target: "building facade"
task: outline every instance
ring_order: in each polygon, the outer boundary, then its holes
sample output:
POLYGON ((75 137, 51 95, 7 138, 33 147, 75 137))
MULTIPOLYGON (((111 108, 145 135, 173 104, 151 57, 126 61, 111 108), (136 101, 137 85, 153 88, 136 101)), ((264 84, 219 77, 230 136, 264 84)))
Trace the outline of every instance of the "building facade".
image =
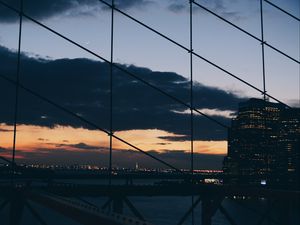
POLYGON ((288 108, 280 104, 253 98, 239 104, 239 109, 236 117, 232 121, 232 125, 229 130, 228 139, 228 155, 224 158, 223 171, 227 178, 224 182, 242 185, 254 185, 293 186, 299 187, 299 179, 300 173, 299 169, 300 161, 300 109, 288 108))

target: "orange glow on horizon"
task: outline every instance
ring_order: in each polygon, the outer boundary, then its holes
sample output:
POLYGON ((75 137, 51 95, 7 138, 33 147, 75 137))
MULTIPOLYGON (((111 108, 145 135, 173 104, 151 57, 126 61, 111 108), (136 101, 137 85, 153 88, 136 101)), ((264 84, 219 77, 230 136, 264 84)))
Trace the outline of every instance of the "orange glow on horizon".
MULTIPOLYGON (((17 125, 17 143, 16 148, 26 151, 36 151, 40 149, 54 149, 63 148, 72 151, 86 151, 83 149, 77 148, 76 145, 83 143, 90 146, 95 146, 95 148, 109 148, 109 136, 103 132, 95 130, 90 130, 83 128, 75 128, 68 126, 57 126, 53 128, 44 127, 29 125, 17 125)), ((159 152, 170 151, 181 151, 190 152, 190 141, 172 141, 158 137, 179 137, 181 136, 161 130, 153 129, 150 130, 132 130, 115 132, 115 135, 132 144, 146 151, 154 150, 159 152)), ((194 152, 197 153, 206 154, 225 155, 227 152, 227 141, 194 141, 194 152)), ((0 124, 1 129, 11 131, 0 131, 1 136, 0 143, 0 147, 8 149, 12 149, 13 136, 12 127, 5 124, 0 124)), ((120 150, 125 149, 127 150, 132 148, 125 144, 113 138, 113 148, 120 150)))

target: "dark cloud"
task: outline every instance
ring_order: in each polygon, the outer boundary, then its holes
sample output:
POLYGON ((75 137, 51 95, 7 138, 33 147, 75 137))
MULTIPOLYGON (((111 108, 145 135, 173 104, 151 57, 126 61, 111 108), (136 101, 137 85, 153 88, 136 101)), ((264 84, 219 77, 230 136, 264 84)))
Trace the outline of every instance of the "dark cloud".
MULTIPOLYGON (((79 5, 79 1, 75 0, 54 0, 56 1, 48 0, 39 1, 31 0, 24 0, 24 12, 29 15, 37 19, 43 19, 51 17, 57 15, 59 15, 66 12, 66 11, 75 10, 77 9, 79 5)), ((12 14, 12 11, 8 9, 5 7, 1 6, 0 9, 0 21, 9 22, 16 22, 18 18, 16 15, 12 14)), ((18 0, 6 0, 7 4, 17 9, 20 9, 20 1, 18 0)), ((88 5, 88 1, 84 0, 82 2, 82 6, 88 5)), ((91 2, 95 3, 96 2, 92 0, 91 2)))
POLYGON ((188 139, 190 137, 187 135, 182 135, 178 136, 163 136, 157 137, 164 140, 173 141, 184 141, 188 139))
MULTIPOLYGON (((41 1, 31 0, 24 0, 24 12, 35 19, 42 20, 57 16, 92 16, 98 13, 102 13, 110 9, 109 7, 98 0, 45 0, 41 1)), ((199 3, 212 10, 222 16, 226 18, 238 20, 242 17, 238 11, 230 9, 232 4, 234 4, 233 0, 225 2, 224 0, 206 0, 199 3)), ((118 9, 127 10, 132 8, 139 9, 143 9, 151 5, 155 5, 155 0, 115 0, 115 4, 118 9)), ((190 11, 188 1, 176 0, 169 0, 167 8, 171 11, 177 13, 190 11)), ((11 10, 1 5, 0 6, 0 22, 5 22, 7 23, 16 22, 20 19, 17 14, 11 10)), ((3 0, 9 5, 17 9, 20 9, 20 0, 3 0)), ((200 8, 195 6, 193 11, 202 11, 200 8)), ((106 0, 107 4, 111 4, 111 0, 106 0)))
MULTIPOLYGON (((109 64, 85 59, 71 59, 45 60, 33 58, 22 55, 20 80, 22 84, 26 86, 77 114, 105 129, 109 129, 110 102, 109 87, 109 64)), ((187 108, 115 68, 113 72, 113 129, 117 131, 137 129, 158 129, 184 136, 175 139, 180 140, 189 139, 190 129, 190 115, 176 112, 187 110, 187 108)), ((59 125, 95 129, 82 122, 20 89, 18 122, 22 124, 52 127, 59 125)), ((158 72, 145 68, 138 67, 131 65, 118 65, 122 67, 179 99, 185 102, 189 103, 189 83, 187 79, 175 73, 169 72, 158 72)), ((196 82, 194 88, 195 108, 203 108, 235 111, 239 102, 244 100, 235 95, 216 88, 205 86, 196 82)), ((227 138, 227 131, 218 125, 202 116, 195 115, 195 139, 204 140, 223 140, 227 138)), ((0 123, 13 124, 15 90, 15 86, 1 79, 0 86, 0 102, 1 106, 0 117, 0 123)), ((0 58, 1 64, 0 73, 15 79, 16 69, 16 54, 3 47, 0 47, 0 58)), ((213 118, 228 125, 230 124, 230 118, 215 116, 213 118)))
POLYGON ((156 143, 156 145, 168 145, 172 143, 170 143, 156 143))
POLYGON ((100 148, 97 146, 88 145, 88 144, 80 142, 81 143, 73 144, 52 144, 55 145, 56 148, 74 148, 80 150, 96 150, 100 148))
MULTIPOLYGON (((101 13, 101 10, 107 10, 108 8, 106 5, 97 0, 44 0, 40 1, 32 0, 24 0, 24 12, 28 15, 36 19, 40 19, 41 20, 60 15, 72 16, 85 15, 93 15, 96 13, 101 13)), ((131 8, 141 8, 154 3, 150 0, 115 0, 116 7, 120 8, 125 10, 131 8)), ((0 21, 5 22, 14 22, 18 21, 18 15, 0 4, 0 21)), ((17 9, 21 8, 20 7, 20 0, 7 0, 3 2, 5 2, 9 5, 17 9)), ((106 0, 107 3, 111 4, 111 0, 106 0)))
POLYGON ((140 8, 154 4, 154 1, 150 0, 115 0, 115 4, 117 8, 121 9, 125 9, 137 7, 140 8))
MULTIPOLYGON (((239 12, 231 9, 230 5, 228 5, 228 3, 232 3, 234 4, 233 0, 225 2, 224 0, 206 0, 202 1, 194 1, 199 4, 228 19, 238 20, 242 18, 239 12)), ((189 4, 187 1, 177 0, 169 0, 170 2, 167 9, 175 13, 188 12, 189 12, 189 4)), ((196 12, 203 12, 203 10, 199 7, 195 5, 194 4, 193 11, 196 12)))
POLYGON ((0 132, 13 132, 15 130, 11 129, 6 129, 0 128, 0 132))

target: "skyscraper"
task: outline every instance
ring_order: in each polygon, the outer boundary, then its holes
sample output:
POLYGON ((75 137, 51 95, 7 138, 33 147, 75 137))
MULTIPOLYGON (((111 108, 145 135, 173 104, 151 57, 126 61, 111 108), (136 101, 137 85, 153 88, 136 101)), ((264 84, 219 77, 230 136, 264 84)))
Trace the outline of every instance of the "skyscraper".
POLYGON ((280 151, 279 154, 278 166, 279 172, 281 176, 281 180, 289 184, 294 185, 296 184, 300 188, 300 109, 289 109, 285 110, 281 113, 279 140, 278 141, 280 151))
POLYGON ((300 110, 288 108, 280 104, 253 98, 239 104, 239 109, 236 117, 232 121, 232 125, 229 131, 228 142, 228 153, 224 160, 223 168, 224 172, 228 177, 227 182, 238 184, 269 185, 299 185, 299 172, 300 150, 299 144, 300 140, 300 110))

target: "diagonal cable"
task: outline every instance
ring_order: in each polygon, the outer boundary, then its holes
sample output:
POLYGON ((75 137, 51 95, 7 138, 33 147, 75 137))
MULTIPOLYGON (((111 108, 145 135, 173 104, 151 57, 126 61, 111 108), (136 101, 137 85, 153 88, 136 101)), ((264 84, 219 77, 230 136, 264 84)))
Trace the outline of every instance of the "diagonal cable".
POLYGON ((292 18, 298 21, 299 22, 300 22, 300 18, 297 17, 287 11, 283 9, 277 5, 273 3, 268 0, 262 0, 265 2, 279 10, 292 18))
POLYGON ((206 11, 220 19, 230 25, 242 32, 246 34, 256 40, 272 49, 277 52, 295 62, 299 64, 300 64, 300 61, 292 57, 286 53, 277 48, 263 40, 259 38, 242 28, 233 23, 221 16, 204 6, 193 0, 192 2, 197 6, 202 9, 206 11))

